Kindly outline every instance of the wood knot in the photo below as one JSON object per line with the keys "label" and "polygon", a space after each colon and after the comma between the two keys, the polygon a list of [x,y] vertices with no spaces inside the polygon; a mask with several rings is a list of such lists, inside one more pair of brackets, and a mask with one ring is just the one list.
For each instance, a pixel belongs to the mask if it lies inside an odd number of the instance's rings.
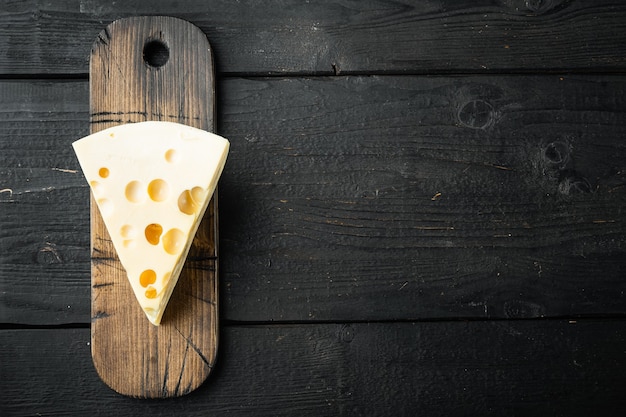
{"label": "wood knot", "polygon": [[57,249],[55,244],[48,242],[46,242],[43,247],[39,249],[36,255],[36,259],[37,263],[42,264],[59,264],[63,262]]}
{"label": "wood knot", "polygon": [[525,0],[525,5],[527,9],[533,12],[538,12],[545,8],[545,5],[546,1],[542,0]]}
{"label": "wood knot", "polygon": [[560,141],[556,141],[551,143],[546,146],[543,153],[544,161],[549,165],[554,166],[560,169],[566,166],[570,158],[571,147],[567,143]]}
{"label": "wood knot", "polygon": [[559,193],[566,195],[592,192],[592,185],[584,175],[574,169],[573,149],[567,140],[557,140],[546,145],[541,152],[544,167],[543,174],[549,179],[557,183],[557,188]]}
{"label": "wood knot", "polygon": [[458,121],[464,126],[475,129],[485,129],[493,124],[495,120],[495,112],[493,106],[485,100],[476,99],[463,104],[460,108],[457,114]]}
{"label": "wood knot", "polygon": [[558,187],[559,192],[565,195],[587,193],[591,193],[592,189],[590,182],[584,177],[580,175],[574,171],[567,171],[563,173],[563,174]]}
{"label": "wood knot", "polygon": [[525,0],[525,5],[527,9],[535,14],[542,14],[554,8],[558,1],[550,0]]}
{"label": "wood knot", "polygon": [[338,334],[339,340],[346,343],[350,343],[354,338],[355,335],[353,326],[349,324],[343,324],[339,330]]}

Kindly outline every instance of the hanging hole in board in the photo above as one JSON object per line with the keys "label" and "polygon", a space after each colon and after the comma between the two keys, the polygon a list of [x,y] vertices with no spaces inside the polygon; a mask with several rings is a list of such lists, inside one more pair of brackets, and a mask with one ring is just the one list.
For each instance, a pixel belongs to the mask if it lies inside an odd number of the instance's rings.
{"label": "hanging hole in board", "polygon": [[161,67],[166,64],[169,59],[169,50],[166,44],[159,40],[150,40],[144,45],[143,54],[143,59],[149,66],[157,68]]}

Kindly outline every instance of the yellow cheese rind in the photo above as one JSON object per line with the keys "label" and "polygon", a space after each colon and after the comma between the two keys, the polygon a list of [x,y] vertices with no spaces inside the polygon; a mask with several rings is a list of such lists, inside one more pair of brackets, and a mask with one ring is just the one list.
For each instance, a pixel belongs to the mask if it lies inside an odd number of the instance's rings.
{"label": "yellow cheese rind", "polygon": [[229,148],[228,140],[212,133],[177,123],[151,121],[117,126],[92,134],[73,143],[73,147],[123,267],[138,301],[151,323],[159,325],[164,311],[179,277],[193,239],[215,189],[224,166]]}

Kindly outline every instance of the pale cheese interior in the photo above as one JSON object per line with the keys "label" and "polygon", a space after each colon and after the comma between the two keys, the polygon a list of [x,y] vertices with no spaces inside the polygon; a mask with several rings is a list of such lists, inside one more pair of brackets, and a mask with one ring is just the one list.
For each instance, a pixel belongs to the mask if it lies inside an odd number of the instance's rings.
{"label": "pale cheese interior", "polygon": [[230,143],[220,136],[181,124],[166,122],[144,122],[121,125],[98,132],[73,143],[74,149],[121,262],[138,301],[151,323],[158,325],[178,279],[193,238],[214,191],[224,166]]}

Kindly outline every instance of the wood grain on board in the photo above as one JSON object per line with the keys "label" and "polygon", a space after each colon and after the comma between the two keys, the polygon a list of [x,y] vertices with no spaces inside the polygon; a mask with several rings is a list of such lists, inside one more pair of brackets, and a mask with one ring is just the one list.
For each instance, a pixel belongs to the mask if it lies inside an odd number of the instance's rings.
{"label": "wood grain on board", "polygon": [[76,415],[110,416],[113,409],[121,415],[167,417],[178,412],[190,417],[206,416],[207,412],[232,415],[321,416],[389,415],[406,416],[424,415],[433,416],[468,415],[499,416],[504,414],[588,416],[601,409],[603,415],[620,416],[626,407],[626,399],[619,388],[626,384],[626,322],[622,320],[543,320],[356,323],[236,325],[223,325],[219,360],[208,382],[189,395],[166,401],[136,401],[117,395],[102,384],[91,366],[89,352],[89,334],[88,329],[0,330],[0,338],[12,339],[12,344],[1,349],[3,356],[15,359],[0,362],[0,388],[3,393],[0,415],[67,415],[69,397],[72,411]]}
{"label": "wood grain on board", "polygon": [[[622,76],[517,75],[513,76],[422,77],[402,76],[315,78],[226,78],[219,83],[219,133],[231,140],[229,159],[220,182],[221,240],[222,318],[242,321],[482,318],[533,318],[626,313],[624,299],[626,178],[625,118],[626,79]],[[84,279],[89,268],[87,188],[69,144],[84,133],[88,98],[87,82],[11,82],[0,82],[0,109],[3,115],[6,183],[14,192],[1,194],[0,233],[4,233],[0,280],[8,291],[0,295],[5,322],[31,324],[75,323],[89,320],[89,285]],[[35,270],[39,280],[27,279]]]}
{"label": "wood grain on board", "polygon": [[[97,371],[104,381],[117,392],[134,397],[155,398],[178,396],[191,392],[206,379],[214,364],[217,346],[217,218],[214,198],[200,225],[179,280],[159,326],[154,326],[148,321],[136,300],[95,203],[91,202],[92,298],[92,354]],[[205,35],[196,27],[182,20],[165,17],[137,17],[116,21],[101,32],[93,48],[90,65],[90,120],[92,133],[120,124],[150,120],[176,122],[211,131],[214,123],[214,82],[211,50]]]}
{"label": "wood grain on board", "polygon": [[[0,1],[0,372],[0,415],[131,415],[135,416],[208,415],[486,415],[624,415],[626,252],[626,117],[626,5],[612,0],[338,1],[129,0]],[[101,381],[92,365],[91,340],[89,192],[71,148],[72,141],[89,133],[89,56],[93,38],[117,18],[149,14],[174,16],[192,22],[210,39],[217,65],[217,131],[231,141],[231,151],[220,184],[221,354],[207,382],[188,395],[163,401],[141,401],[116,394]],[[129,121],[125,114],[100,120]]]}
{"label": "wood grain on board", "polygon": [[524,0],[437,1],[387,0],[349,1],[327,0],[311,2],[292,0],[271,3],[248,1],[212,0],[174,1],[164,0],[121,2],[117,1],[67,0],[48,2],[31,0],[2,2],[0,8],[0,74],[53,74],[66,75],[87,74],[91,39],[104,25],[122,16],[158,14],[175,16],[192,22],[207,34],[219,59],[217,71],[222,74],[263,74],[422,73],[461,72],[605,71],[622,72],[626,66],[626,4],[614,1]]}

